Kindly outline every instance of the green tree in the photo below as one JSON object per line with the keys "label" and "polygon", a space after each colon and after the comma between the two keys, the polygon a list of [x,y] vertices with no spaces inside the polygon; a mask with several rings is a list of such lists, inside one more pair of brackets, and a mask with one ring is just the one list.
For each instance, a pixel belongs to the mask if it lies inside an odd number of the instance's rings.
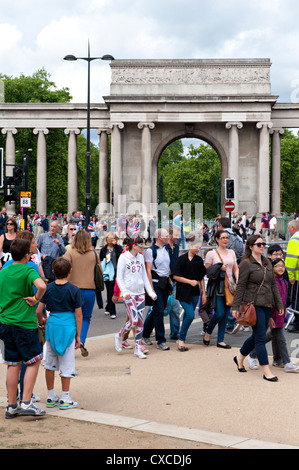
{"label": "green tree", "polygon": [[285,212],[289,214],[299,208],[299,192],[298,188],[299,176],[299,131],[296,136],[289,129],[285,129],[285,131],[281,138],[281,170],[282,192],[282,212]]}
{"label": "green tree", "polygon": [[217,174],[220,178],[221,172],[221,167],[219,158],[216,152],[211,146],[202,144],[199,147],[189,146],[189,151],[186,157],[183,156],[177,164],[166,164],[163,170],[164,196],[164,202],[170,205],[176,202],[183,206],[184,203],[190,203],[194,209],[195,203],[203,203],[204,218],[214,217],[217,212]]}
{"label": "green tree", "polygon": [[0,74],[0,78],[4,83],[4,98],[6,103],[22,103],[57,102],[62,103],[69,102],[72,98],[67,87],[60,90],[57,90],[55,83],[50,80],[50,74],[43,68],[40,69],[31,76],[25,76],[22,72],[19,77],[14,77],[3,74]]}

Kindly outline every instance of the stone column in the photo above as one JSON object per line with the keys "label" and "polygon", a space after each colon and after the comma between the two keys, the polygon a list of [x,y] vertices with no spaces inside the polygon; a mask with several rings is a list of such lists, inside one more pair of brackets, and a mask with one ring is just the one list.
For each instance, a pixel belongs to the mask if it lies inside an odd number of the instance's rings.
{"label": "stone column", "polygon": [[273,124],[269,122],[257,122],[256,127],[260,130],[259,139],[259,149],[258,172],[258,207],[259,213],[265,212],[269,211],[269,206],[270,200],[269,196],[270,192],[270,184],[269,155],[269,131],[273,126]]}
{"label": "stone column", "polygon": [[226,122],[226,127],[229,131],[228,143],[229,143],[228,173],[227,178],[235,178],[235,197],[234,201],[235,207],[235,212],[239,212],[239,137],[238,130],[243,128],[243,124],[240,122]]}
{"label": "stone column", "polygon": [[45,215],[47,212],[47,168],[46,145],[46,136],[49,132],[49,130],[45,128],[40,129],[36,127],[33,132],[37,137],[37,174],[36,197],[36,209],[40,214]]}
{"label": "stone column", "polygon": [[108,159],[109,155],[108,144],[108,134],[110,134],[110,130],[103,130],[99,129],[95,132],[100,135],[99,156],[99,203],[104,204],[108,203],[109,189],[108,185],[109,181],[109,163]]}
{"label": "stone column", "polygon": [[69,128],[64,130],[65,134],[68,135],[68,207],[68,215],[71,216],[72,212],[78,209],[78,186],[77,163],[77,137],[80,133],[80,129],[71,129]]}
{"label": "stone column", "polygon": [[124,128],[124,123],[116,123],[111,126],[112,130],[111,137],[111,189],[110,196],[111,202],[114,207],[114,211],[115,215],[119,215],[119,210],[120,198],[122,194],[122,145],[121,134],[120,130]]}
{"label": "stone column", "polygon": [[[142,122],[137,125],[140,130],[142,130],[141,145],[142,167],[141,172],[141,199],[142,205],[146,210],[146,214],[144,214],[145,217],[149,216],[150,212],[150,205],[152,201],[152,162],[151,141],[151,137],[150,130],[154,129],[155,125],[154,123],[142,123]],[[144,209],[141,210],[144,211]]]}
{"label": "stone column", "polygon": [[[4,173],[5,176],[13,176],[13,168],[15,164],[15,141],[14,136],[18,133],[16,128],[2,128],[2,134],[6,134],[5,157],[5,162],[7,166]],[[6,202],[5,205],[8,216],[12,216],[15,212],[15,202]]]}
{"label": "stone column", "polygon": [[281,144],[280,140],[281,136],[284,132],[284,129],[280,128],[281,129],[271,129],[269,134],[272,134],[272,143],[271,166],[271,211],[278,216],[281,212]]}

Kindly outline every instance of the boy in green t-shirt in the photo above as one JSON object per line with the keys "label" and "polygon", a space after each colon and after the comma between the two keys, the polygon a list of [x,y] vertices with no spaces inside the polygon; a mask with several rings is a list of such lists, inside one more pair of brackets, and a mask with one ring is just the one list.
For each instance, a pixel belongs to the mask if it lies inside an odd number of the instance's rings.
{"label": "boy in green t-shirt", "polygon": [[[38,408],[32,403],[31,398],[38,372],[39,365],[42,358],[42,349],[38,335],[38,328],[35,310],[35,306],[46,291],[46,285],[33,268],[26,265],[30,258],[30,241],[16,238],[11,245],[11,252],[14,263],[0,272],[0,338],[4,343],[4,362],[8,365],[6,381],[7,385],[8,405],[6,411],[6,418],[11,418],[21,415],[43,416],[46,412]],[[17,405],[17,389],[22,361],[28,366],[25,372],[23,398],[21,404]],[[33,285],[38,290],[34,296]]]}

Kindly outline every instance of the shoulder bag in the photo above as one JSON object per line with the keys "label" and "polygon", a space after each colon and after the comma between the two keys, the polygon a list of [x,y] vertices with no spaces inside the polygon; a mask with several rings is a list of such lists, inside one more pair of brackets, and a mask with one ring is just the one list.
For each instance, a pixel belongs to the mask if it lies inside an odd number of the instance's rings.
{"label": "shoulder bag", "polygon": [[254,326],[256,323],[256,311],[254,306],[254,302],[264,283],[266,274],[266,270],[264,267],[264,277],[262,282],[256,293],[254,300],[250,302],[241,302],[238,314],[235,318],[237,323],[244,326]]}
{"label": "shoulder bag", "polygon": [[[232,306],[233,301],[234,297],[234,294],[236,290],[236,284],[228,279],[227,273],[225,271],[225,282],[224,286],[225,300],[227,306]],[[223,264],[223,261],[217,249],[216,252],[218,255],[220,259],[222,264]]]}
{"label": "shoulder bag", "polygon": [[96,253],[96,251],[94,251],[96,261],[94,269],[94,275],[95,291],[98,292],[102,292],[104,289],[104,281],[103,274],[101,268],[98,263],[98,257]]}

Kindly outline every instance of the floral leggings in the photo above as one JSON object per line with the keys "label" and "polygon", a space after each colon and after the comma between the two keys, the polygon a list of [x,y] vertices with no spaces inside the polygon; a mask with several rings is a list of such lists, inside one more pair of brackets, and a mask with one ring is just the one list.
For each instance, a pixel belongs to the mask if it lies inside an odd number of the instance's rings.
{"label": "floral leggings", "polygon": [[123,338],[125,334],[129,332],[135,326],[135,347],[137,348],[141,346],[141,342],[143,329],[143,318],[145,307],[145,294],[140,294],[142,295],[131,296],[131,298],[127,300],[124,300],[126,306],[129,319],[125,324],[119,333],[119,337]]}

